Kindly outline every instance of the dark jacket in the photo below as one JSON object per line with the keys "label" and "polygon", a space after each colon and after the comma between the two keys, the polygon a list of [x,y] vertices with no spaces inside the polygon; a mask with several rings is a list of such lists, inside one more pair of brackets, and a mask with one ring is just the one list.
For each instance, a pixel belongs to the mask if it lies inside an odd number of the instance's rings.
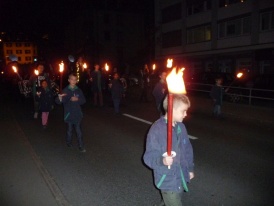
{"label": "dark jacket", "polygon": [[91,82],[91,88],[92,92],[100,92],[104,89],[105,85],[105,82],[104,77],[101,71],[92,71],[91,74],[92,81]]}
{"label": "dark jacket", "polygon": [[42,73],[38,75],[38,76],[34,74],[30,77],[29,82],[31,87],[32,87],[33,94],[35,97],[37,90],[39,90],[41,87],[41,82],[44,80],[46,80],[48,84],[48,85],[52,85],[51,84],[49,77],[49,74],[47,73]]}
{"label": "dark jacket", "polygon": [[[173,127],[172,140],[172,151],[176,152],[173,163],[169,169],[163,163],[163,159],[162,155],[166,152],[167,148],[167,122],[165,118],[161,117],[152,125],[147,136],[146,146],[146,150],[143,158],[146,165],[152,169],[154,174],[154,182],[157,188],[163,191],[170,191],[179,192],[182,187],[183,182],[190,182],[189,172],[193,172],[194,167],[193,158],[193,151],[191,143],[190,143],[186,129],[183,123],[177,123],[175,127]],[[184,188],[187,192],[187,188],[185,185]]]}
{"label": "dark jacket", "polygon": [[52,91],[48,88],[44,89],[42,88],[40,89],[41,93],[40,96],[36,95],[35,98],[35,100],[39,102],[39,110],[42,112],[48,112],[52,110],[54,102],[54,96]]}
{"label": "dark jacket", "polygon": [[119,79],[115,80],[117,79],[113,79],[111,82],[111,86],[112,85],[110,89],[112,97],[112,99],[121,99],[121,97],[123,93],[124,90],[121,82]]}
{"label": "dark jacket", "polygon": [[[67,87],[63,89],[62,93],[67,95],[62,97],[62,101],[61,103],[58,97],[56,97],[55,102],[58,104],[62,104],[63,102],[64,108],[64,121],[68,123],[78,123],[82,120],[83,116],[82,112],[81,107],[80,105],[84,104],[86,101],[86,100],[81,89],[76,86],[73,88],[72,88],[69,86],[67,86]],[[76,96],[80,99],[79,100],[74,102],[70,100],[72,96]]]}
{"label": "dark jacket", "polygon": [[[167,93],[168,89],[167,91],[167,87],[166,83],[159,81],[155,86],[152,93],[155,99],[156,103],[157,106],[161,105],[162,102]],[[165,92],[163,94],[163,90],[164,88]]]}
{"label": "dark jacket", "polygon": [[224,92],[224,88],[223,90],[222,86],[220,86],[214,85],[211,90],[210,94],[211,98],[215,101],[215,104],[220,105],[222,105],[222,101]]}

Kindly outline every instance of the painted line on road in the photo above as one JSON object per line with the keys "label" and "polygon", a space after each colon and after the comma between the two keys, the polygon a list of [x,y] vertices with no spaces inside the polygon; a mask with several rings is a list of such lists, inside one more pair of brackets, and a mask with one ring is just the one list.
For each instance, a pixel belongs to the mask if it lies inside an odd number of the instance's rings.
{"label": "painted line on road", "polygon": [[[137,117],[129,114],[123,113],[124,116],[131,118],[136,120],[150,125],[154,123]],[[199,138],[191,135],[188,135],[190,139],[195,140]]]}

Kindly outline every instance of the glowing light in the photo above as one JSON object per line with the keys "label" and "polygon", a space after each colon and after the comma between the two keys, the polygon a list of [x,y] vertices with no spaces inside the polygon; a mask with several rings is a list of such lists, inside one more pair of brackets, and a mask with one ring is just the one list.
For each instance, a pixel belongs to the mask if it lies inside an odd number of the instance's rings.
{"label": "glowing light", "polygon": [[34,71],[35,75],[39,76],[37,75],[39,75],[39,71],[35,69]]}
{"label": "glowing light", "polygon": [[87,64],[85,62],[83,65],[84,70],[85,69],[87,69]]}
{"label": "glowing light", "polygon": [[156,65],[154,63],[152,68],[154,72],[155,68],[156,70]]}
{"label": "glowing light", "polygon": [[107,63],[105,65],[105,70],[108,71],[109,71],[109,67]]}
{"label": "glowing light", "polygon": [[237,78],[240,78],[244,75],[242,74],[244,73],[241,72],[237,73],[236,77],[237,75]]}
{"label": "glowing light", "polygon": [[17,68],[14,66],[12,66],[13,71],[16,73],[17,73]]}
{"label": "glowing light", "polygon": [[64,64],[62,60],[61,63],[59,65],[59,72],[61,72],[61,74],[64,70]]}
{"label": "glowing light", "polygon": [[173,63],[173,59],[167,59],[167,68],[172,68]]}
{"label": "glowing light", "polygon": [[179,94],[186,94],[186,90],[185,85],[183,78],[183,72],[184,68],[180,69],[176,74],[176,68],[173,68],[169,75],[168,75],[166,79],[168,87],[168,89],[170,93]]}

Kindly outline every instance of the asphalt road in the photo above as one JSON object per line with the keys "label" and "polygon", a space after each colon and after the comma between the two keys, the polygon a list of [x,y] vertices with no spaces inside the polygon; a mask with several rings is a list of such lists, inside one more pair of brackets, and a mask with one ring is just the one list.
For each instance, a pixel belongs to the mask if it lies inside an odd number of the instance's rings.
{"label": "asphalt road", "polygon": [[[1,103],[1,134],[0,159],[1,167],[0,172],[1,176],[0,205],[10,206],[17,205],[62,205],[85,206],[107,206],[111,205],[128,206],[150,206],[160,201],[160,195],[153,185],[152,171],[143,165],[142,158],[144,151],[146,133],[150,126],[149,122],[155,121],[158,117],[154,102],[144,103],[128,100],[127,105],[121,108],[123,114],[128,114],[147,121],[136,120],[124,115],[117,116],[113,115],[113,108],[107,105],[103,108],[92,108],[89,102],[83,107],[84,115],[82,126],[87,153],[83,154],[78,151],[76,145],[76,138],[74,138],[74,149],[66,148],[64,138],[66,128],[63,120],[62,107],[58,106],[50,114],[48,127],[46,131],[41,130],[40,119],[36,120],[32,118],[31,109],[23,103]],[[194,148],[195,162],[195,177],[189,185],[189,192],[184,194],[184,205],[203,206],[250,206],[273,205],[274,199],[274,180],[273,176],[274,168],[274,123],[270,118],[265,121],[261,113],[257,120],[253,118],[248,121],[243,114],[234,113],[237,109],[231,111],[227,108],[223,109],[228,113],[223,120],[213,119],[210,114],[210,106],[203,100],[191,97],[193,105],[185,121],[189,134],[198,139],[191,139]],[[248,108],[239,111],[248,114],[254,113],[256,108]]]}

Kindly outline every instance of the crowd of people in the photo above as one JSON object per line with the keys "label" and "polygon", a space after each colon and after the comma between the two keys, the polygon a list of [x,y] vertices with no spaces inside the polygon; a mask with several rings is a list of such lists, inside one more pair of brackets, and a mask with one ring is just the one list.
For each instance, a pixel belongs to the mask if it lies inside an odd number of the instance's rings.
{"label": "crowd of people", "polygon": [[[193,168],[193,153],[191,144],[188,137],[186,129],[182,121],[186,117],[188,108],[190,107],[190,101],[186,95],[174,95],[173,112],[172,124],[174,128],[173,136],[172,151],[176,153],[176,156],[163,156],[166,149],[166,127],[168,106],[167,103],[167,95],[168,91],[166,81],[167,72],[162,70],[159,74],[159,80],[155,85],[151,85],[150,74],[146,64],[140,71],[139,78],[140,93],[139,102],[148,102],[148,94],[149,88],[154,87],[150,90],[155,100],[155,107],[159,111],[160,117],[152,126],[147,134],[146,150],[144,154],[144,163],[154,171],[155,186],[161,191],[162,201],[159,205],[174,206],[182,206],[182,201],[181,197],[184,190],[188,191],[187,183],[194,177]],[[56,92],[53,88],[52,80],[42,64],[37,65],[38,74],[32,74],[28,81],[28,85],[32,90],[34,117],[36,120],[41,113],[42,128],[46,130],[49,119],[49,115],[53,108],[55,103],[64,106],[64,121],[67,125],[65,140],[67,147],[72,147],[72,139],[73,129],[75,129],[78,143],[78,148],[80,152],[85,153],[86,149],[84,144],[81,127],[81,123],[83,116],[81,105],[85,104],[89,97],[94,107],[103,107],[104,103],[104,98],[103,91],[107,89],[110,94],[114,108],[114,114],[119,114],[121,100],[125,94],[125,87],[118,72],[113,72],[111,80],[107,81],[103,73],[100,69],[99,64],[95,64],[93,70],[81,70],[81,63],[78,70],[70,72],[64,76],[64,82],[68,81],[67,85]]]}

